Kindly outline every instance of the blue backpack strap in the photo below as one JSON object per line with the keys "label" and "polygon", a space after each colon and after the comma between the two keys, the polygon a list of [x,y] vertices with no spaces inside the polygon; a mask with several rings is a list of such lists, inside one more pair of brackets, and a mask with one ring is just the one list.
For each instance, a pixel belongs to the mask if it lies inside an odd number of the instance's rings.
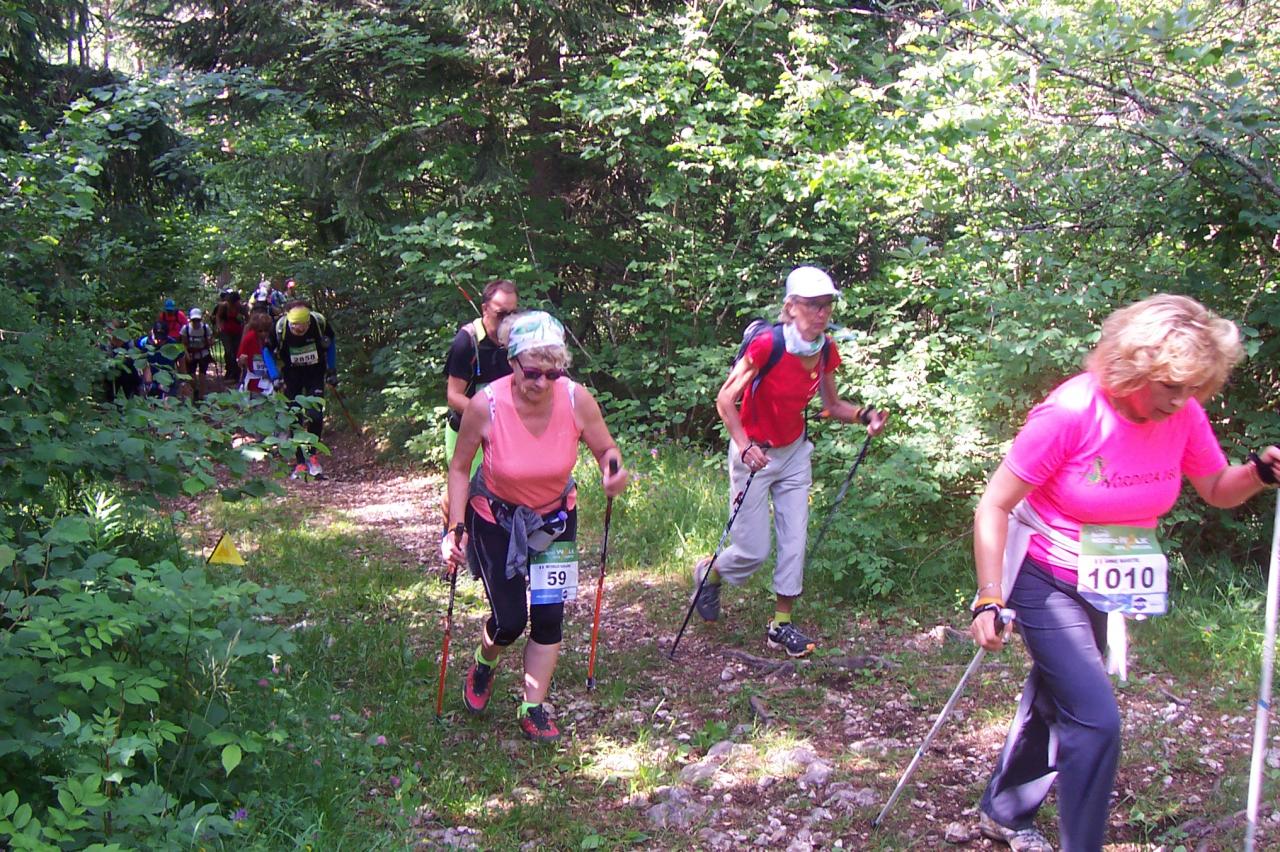
{"label": "blue backpack strap", "polygon": [[785,342],[782,323],[774,323],[770,328],[771,344],[770,353],[764,364],[759,369],[751,384],[751,389],[753,394],[757,391],[759,384],[768,373],[780,360],[785,350]]}

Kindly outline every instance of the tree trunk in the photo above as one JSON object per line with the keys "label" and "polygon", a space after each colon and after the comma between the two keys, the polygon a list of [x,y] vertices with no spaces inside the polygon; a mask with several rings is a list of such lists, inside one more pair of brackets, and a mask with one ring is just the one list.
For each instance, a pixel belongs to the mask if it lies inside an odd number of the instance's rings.
{"label": "tree trunk", "polygon": [[561,146],[557,134],[560,124],[560,110],[551,100],[550,95],[561,75],[561,62],[560,49],[553,33],[543,24],[535,20],[528,44],[527,53],[530,88],[535,94],[528,117],[528,131],[531,144],[530,155],[531,172],[529,186],[530,194],[536,198],[545,199],[553,197],[559,191],[561,178],[560,171]]}

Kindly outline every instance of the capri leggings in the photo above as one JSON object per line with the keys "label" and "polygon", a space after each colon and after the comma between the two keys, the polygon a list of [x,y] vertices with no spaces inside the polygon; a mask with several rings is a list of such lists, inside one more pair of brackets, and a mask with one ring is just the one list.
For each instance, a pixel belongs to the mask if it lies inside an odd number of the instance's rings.
{"label": "capri leggings", "polygon": [[[528,624],[530,641],[543,645],[553,645],[561,642],[564,603],[529,606],[526,593],[527,579],[521,573],[510,579],[506,578],[505,565],[509,534],[501,526],[484,520],[468,504],[466,521],[469,538],[468,558],[472,569],[482,580],[492,612],[486,624],[486,633],[496,646],[506,647],[521,636]],[[566,530],[556,541],[576,541],[576,509],[569,509]]]}
{"label": "capri leggings", "polygon": [[[318,397],[323,397],[324,393],[323,385],[286,382],[286,396],[291,402],[297,412],[299,423],[318,440],[322,438],[323,424],[323,408],[318,405],[304,406],[296,402],[296,398],[303,395]],[[298,464],[305,463],[303,448],[299,445],[294,452]]]}

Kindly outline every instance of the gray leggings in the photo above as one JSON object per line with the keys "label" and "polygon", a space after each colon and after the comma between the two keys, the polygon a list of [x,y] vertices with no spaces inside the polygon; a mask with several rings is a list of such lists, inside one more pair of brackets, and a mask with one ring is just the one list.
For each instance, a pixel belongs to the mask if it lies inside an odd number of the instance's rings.
{"label": "gray leggings", "polygon": [[1121,720],[1114,692],[1103,661],[1106,616],[1083,600],[1072,585],[1052,576],[1047,569],[1027,559],[1006,604],[1017,612],[1016,624],[1033,661],[1016,714],[995,771],[982,798],[982,809],[999,823],[1014,830],[1029,827],[1055,779],[1059,780],[1057,791],[1061,852],[1094,852],[1103,848],[1109,802],[1119,761]]}

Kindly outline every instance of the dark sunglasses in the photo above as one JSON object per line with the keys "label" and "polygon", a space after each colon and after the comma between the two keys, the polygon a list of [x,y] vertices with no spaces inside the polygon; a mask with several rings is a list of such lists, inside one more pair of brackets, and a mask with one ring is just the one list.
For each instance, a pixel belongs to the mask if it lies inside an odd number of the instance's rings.
{"label": "dark sunglasses", "polygon": [[544,377],[549,381],[555,381],[568,375],[566,370],[558,369],[540,370],[527,368],[517,357],[515,361],[520,368],[523,375],[527,380],[534,381]]}

